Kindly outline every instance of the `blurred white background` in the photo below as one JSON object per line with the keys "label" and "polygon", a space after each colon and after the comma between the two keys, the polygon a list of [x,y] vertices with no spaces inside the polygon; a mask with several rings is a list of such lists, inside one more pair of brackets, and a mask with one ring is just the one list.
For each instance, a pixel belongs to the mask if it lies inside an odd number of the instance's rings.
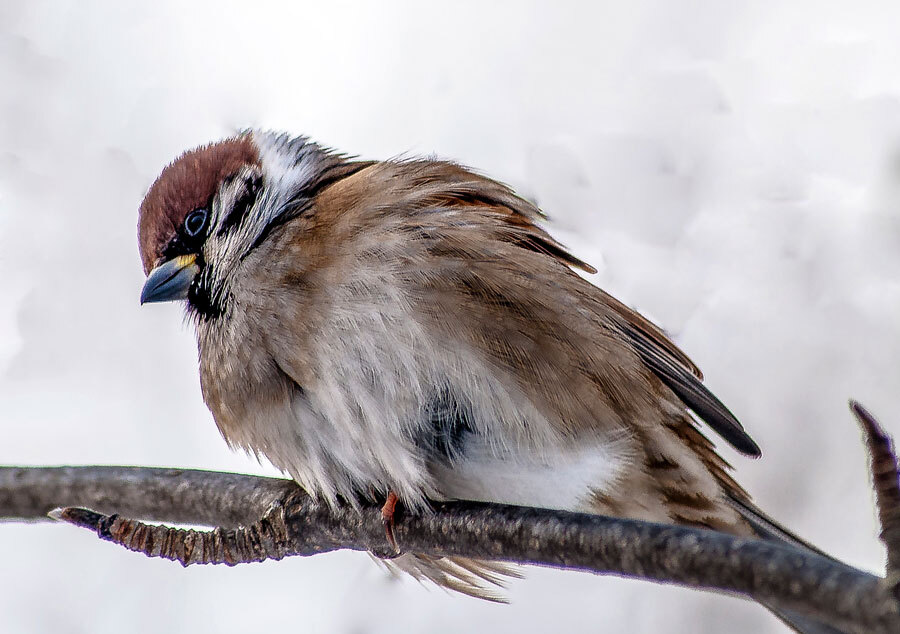
{"label": "blurred white background", "polygon": [[[870,570],[882,567],[860,436],[846,408],[847,397],[859,398],[900,435],[900,71],[900,3],[642,1],[541,2],[178,2],[1,0],[0,25],[0,464],[111,464],[168,465],[273,474],[272,468],[228,452],[200,398],[193,336],[175,305],[138,306],[142,278],[136,244],[136,209],[158,171],[182,150],[250,126],[288,130],[369,159],[420,153],[451,157],[507,182],[534,199],[552,216],[551,230],[600,271],[594,281],[662,324],[705,371],[708,385],[736,412],[763,448],[764,459],[752,462],[723,449],[763,508],[829,552]],[[0,524],[0,630],[7,632],[330,632],[365,633],[491,631],[652,632],[779,632],[783,628],[761,608],[739,600],[608,577],[534,569],[510,590],[512,606],[494,606],[389,577],[362,553],[339,553],[236,568],[182,567],[125,552],[69,526]]]}

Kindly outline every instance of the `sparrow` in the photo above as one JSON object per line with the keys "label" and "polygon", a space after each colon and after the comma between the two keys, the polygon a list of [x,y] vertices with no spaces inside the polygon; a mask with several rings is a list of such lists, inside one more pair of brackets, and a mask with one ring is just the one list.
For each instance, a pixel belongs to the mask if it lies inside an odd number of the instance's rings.
{"label": "sparrow", "polygon": [[[228,445],[269,460],[313,496],[331,505],[383,499],[387,531],[397,500],[410,512],[428,512],[429,500],[470,500],[583,512],[692,526],[811,547],[759,511],[706,434],[711,430],[742,454],[757,458],[761,451],[732,413],[703,385],[701,371],[658,327],[584,278],[595,269],[570,253],[542,227],[543,212],[506,186],[452,162],[432,159],[358,160],[323,147],[305,137],[253,130],[186,152],[162,170],[141,204],[138,224],[140,253],[146,278],[141,303],[183,300],[196,330],[202,395]],[[495,586],[513,571],[497,563],[403,553],[386,564],[451,589],[491,600],[502,599]]]}

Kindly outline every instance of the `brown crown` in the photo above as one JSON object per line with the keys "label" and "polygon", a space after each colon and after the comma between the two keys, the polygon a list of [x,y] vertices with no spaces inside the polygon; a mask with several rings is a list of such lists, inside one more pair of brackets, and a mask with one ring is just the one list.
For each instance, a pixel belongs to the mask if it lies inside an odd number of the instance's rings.
{"label": "brown crown", "polygon": [[258,163],[258,153],[249,135],[242,135],[188,151],[164,168],[146,195],[140,207],[138,225],[140,253],[145,274],[149,272],[158,261],[164,248],[174,236],[188,214],[195,209],[208,205],[223,179],[239,171],[244,165]]}

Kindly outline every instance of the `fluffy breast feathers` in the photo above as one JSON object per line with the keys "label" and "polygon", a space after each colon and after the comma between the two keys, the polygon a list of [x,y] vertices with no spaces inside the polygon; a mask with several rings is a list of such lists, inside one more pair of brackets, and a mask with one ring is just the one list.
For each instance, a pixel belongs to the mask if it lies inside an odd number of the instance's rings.
{"label": "fluffy breast feathers", "polygon": [[[592,270],[539,228],[540,211],[502,185],[452,164],[434,161],[377,162],[321,190],[307,212],[285,224],[247,258],[241,279],[232,282],[236,309],[227,324],[200,325],[201,372],[205,396],[224,435],[234,444],[265,455],[312,491],[330,500],[393,489],[410,507],[423,507],[426,497],[454,497],[478,488],[483,499],[491,499],[491,485],[458,474],[484,480],[504,464],[544,474],[558,465],[563,473],[589,474],[595,483],[555,506],[714,526],[737,523],[735,514],[717,502],[724,492],[743,499],[747,496],[726,473],[727,467],[687,414],[684,401],[647,359],[655,359],[692,390],[701,383],[699,371],[657,328],[577,275],[571,267]],[[447,393],[465,416],[465,438],[451,451],[433,452],[445,432],[426,414],[431,403]],[[522,491],[503,491],[498,479],[494,500],[528,503]],[[581,460],[592,447],[604,464]],[[537,492],[531,504],[549,505]]]}

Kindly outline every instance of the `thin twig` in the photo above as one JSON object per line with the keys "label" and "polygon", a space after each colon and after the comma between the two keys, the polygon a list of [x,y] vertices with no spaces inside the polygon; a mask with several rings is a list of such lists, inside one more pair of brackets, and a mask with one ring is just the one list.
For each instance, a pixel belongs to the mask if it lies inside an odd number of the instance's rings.
{"label": "thin twig", "polygon": [[869,454],[871,474],[875,493],[876,504],[881,530],[880,537],[886,548],[887,556],[886,579],[895,586],[895,593],[900,589],[900,471],[892,440],[874,417],[858,402],[851,400],[850,406],[863,431]]}
{"label": "thin twig", "polygon": [[153,525],[122,517],[117,514],[106,515],[82,508],[70,507],[51,511],[48,515],[52,518],[96,531],[99,537],[150,557],[158,557],[178,562],[185,566],[196,564],[223,564],[231,566],[243,563],[260,562],[269,559],[279,560],[294,553],[286,530],[281,504],[276,504],[257,522],[249,526],[233,529],[217,528],[207,531],[180,529],[162,525]]}

